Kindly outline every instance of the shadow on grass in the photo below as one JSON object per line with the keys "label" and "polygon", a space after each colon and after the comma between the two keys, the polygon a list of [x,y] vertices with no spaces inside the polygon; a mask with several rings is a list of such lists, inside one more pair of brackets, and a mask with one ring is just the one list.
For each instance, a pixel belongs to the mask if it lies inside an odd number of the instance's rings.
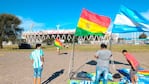
{"label": "shadow on grass", "polygon": [[92,61],[88,61],[86,64],[92,65],[96,65],[98,63],[94,60],[90,60]]}
{"label": "shadow on grass", "polygon": [[60,55],[64,55],[62,54],[66,55],[69,53],[65,52],[63,53],[58,54]]}
{"label": "shadow on grass", "polygon": [[61,70],[54,72],[48,79],[41,83],[44,84],[48,84],[49,83],[56,78],[64,73],[64,69],[61,69]]}
{"label": "shadow on grass", "polygon": [[[118,61],[110,61],[110,64],[113,64],[112,62],[114,62],[114,64],[116,64],[128,65],[129,67],[129,64],[123,63]],[[94,60],[90,60],[92,61],[88,61],[86,64],[92,65],[96,65],[98,63]]]}
{"label": "shadow on grass", "polygon": [[120,64],[129,66],[129,64],[117,61],[112,61],[110,61],[110,64],[112,64],[112,62],[114,62],[114,64]]}

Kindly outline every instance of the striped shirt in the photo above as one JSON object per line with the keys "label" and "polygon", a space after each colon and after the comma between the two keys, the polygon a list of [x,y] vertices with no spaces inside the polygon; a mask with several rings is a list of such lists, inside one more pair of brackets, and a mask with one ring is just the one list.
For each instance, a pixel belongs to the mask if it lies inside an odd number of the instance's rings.
{"label": "striped shirt", "polygon": [[41,57],[44,56],[44,53],[42,49],[35,49],[30,55],[30,59],[33,60],[33,68],[38,68],[42,66],[42,64]]}

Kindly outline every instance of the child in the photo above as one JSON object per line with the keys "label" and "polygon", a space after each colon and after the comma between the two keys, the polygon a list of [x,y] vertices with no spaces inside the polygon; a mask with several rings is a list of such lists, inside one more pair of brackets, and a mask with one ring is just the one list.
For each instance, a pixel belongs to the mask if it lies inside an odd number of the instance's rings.
{"label": "child", "polygon": [[41,76],[43,68],[44,60],[44,53],[42,49],[41,48],[41,44],[36,44],[36,49],[33,51],[32,52],[30,55],[30,59],[31,59],[33,65],[34,73],[33,84],[37,84],[35,83],[40,84],[41,84]]}

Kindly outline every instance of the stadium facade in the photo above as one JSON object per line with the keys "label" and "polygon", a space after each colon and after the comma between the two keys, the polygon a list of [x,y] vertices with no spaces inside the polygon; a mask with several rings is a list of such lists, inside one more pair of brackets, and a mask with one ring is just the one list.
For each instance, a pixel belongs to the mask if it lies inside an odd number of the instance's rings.
{"label": "stadium facade", "polygon": [[[44,30],[44,31],[30,32],[32,31],[24,32],[23,31],[22,38],[26,40],[27,43],[33,44],[38,43],[42,43],[44,40],[54,38],[54,39],[56,38],[60,38],[62,40],[72,40],[73,36],[74,36],[75,30]],[[110,39],[110,35],[112,34],[108,33],[103,37],[99,36],[92,36],[94,35],[86,36],[79,36],[77,39],[79,44],[81,44],[85,42],[86,41],[90,41],[91,44],[101,43],[103,43],[101,42],[108,43]],[[113,36],[113,39],[116,39],[114,40],[118,39],[118,36],[114,35],[116,36]]]}

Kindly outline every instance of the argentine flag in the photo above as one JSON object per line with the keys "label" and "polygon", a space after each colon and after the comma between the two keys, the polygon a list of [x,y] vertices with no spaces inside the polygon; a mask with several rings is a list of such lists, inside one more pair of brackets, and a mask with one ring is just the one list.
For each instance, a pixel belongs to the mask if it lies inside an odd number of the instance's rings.
{"label": "argentine flag", "polygon": [[122,33],[137,32],[148,32],[149,30],[149,21],[148,21],[138,13],[136,11],[126,8],[128,7],[122,6],[120,8],[120,12],[116,15],[113,26],[112,31],[112,33]]}

